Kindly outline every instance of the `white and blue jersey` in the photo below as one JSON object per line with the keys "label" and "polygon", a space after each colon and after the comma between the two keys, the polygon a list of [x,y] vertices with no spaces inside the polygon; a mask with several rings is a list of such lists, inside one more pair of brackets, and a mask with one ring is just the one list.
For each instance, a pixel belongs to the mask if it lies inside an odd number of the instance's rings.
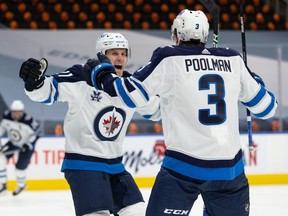
{"label": "white and blue jersey", "polygon": [[[43,86],[30,92],[25,91],[28,96],[34,101],[40,102],[45,104],[50,105],[56,102],[68,102],[68,110],[64,122],[65,144],[65,157],[62,166],[62,171],[66,169],[77,170],[94,170],[101,171],[112,174],[123,172],[125,170],[122,161],[123,152],[122,151],[122,145],[126,132],[127,127],[136,109],[128,108],[122,104],[120,100],[111,98],[107,93],[101,91],[97,91],[86,83],[82,65],[75,65],[65,71],[45,78]],[[145,107],[137,109],[138,112],[147,118],[153,120],[160,120],[159,97],[154,97],[149,104]]]}
{"label": "white and blue jersey", "polygon": [[162,166],[178,173],[195,179],[206,180],[232,180],[244,171],[239,135],[238,104],[239,99],[257,118],[267,119],[274,115],[277,105],[274,95],[254,80],[239,53],[228,48],[213,48],[182,46],[167,46],[155,50],[150,61],[128,78],[117,78],[112,74],[105,77],[101,81],[105,91],[112,97],[120,97],[128,107],[138,107],[146,103],[151,95],[160,95],[161,113],[167,150]]}
{"label": "white and blue jersey", "polygon": [[20,148],[25,144],[29,145],[30,146],[35,143],[35,142],[38,138],[40,136],[40,132],[39,123],[33,119],[30,115],[29,115],[25,113],[24,112],[22,117],[19,121],[15,121],[12,117],[11,112],[7,110],[7,111],[4,112],[3,117],[0,123],[0,136],[2,136],[6,134],[10,142],[15,146],[19,148]]}

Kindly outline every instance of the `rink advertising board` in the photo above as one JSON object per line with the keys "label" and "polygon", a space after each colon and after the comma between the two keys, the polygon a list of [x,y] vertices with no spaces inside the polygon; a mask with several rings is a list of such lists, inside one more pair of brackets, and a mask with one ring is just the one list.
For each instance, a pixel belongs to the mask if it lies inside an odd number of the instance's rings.
{"label": "rink advertising board", "polygon": [[[247,141],[247,135],[241,135],[241,140],[243,151],[243,155],[246,166],[246,171],[250,184],[288,184],[288,159],[287,155],[288,149],[288,134],[268,134],[253,134],[254,151],[249,153]],[[27,182],[30,190],[34,190],[39,189],[43,190],[48,189],[69,189],[63,175],[60,171],[65,152],[64,149],[65,137],[41,137],[36,146],[36,150],[32,158],[27,171]],[[146,135],[144,136],[137,135],[133,136],[126,136],[123,149],[124,153],[123,161],[127,170],[134,176],[139,187],[151,187],[160,168],[165,150],[165,144],[162,136]],[[17,155],[8,161],[8,177],[9,181],[8,188],[15,187],[15,163],[17,159]],[[2,138],[2,145],[6,142],[6,138]]]}

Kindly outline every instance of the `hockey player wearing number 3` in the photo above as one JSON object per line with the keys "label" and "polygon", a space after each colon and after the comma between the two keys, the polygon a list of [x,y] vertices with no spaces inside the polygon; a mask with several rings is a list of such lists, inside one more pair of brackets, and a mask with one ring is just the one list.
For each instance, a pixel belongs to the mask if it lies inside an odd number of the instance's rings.
{"label": "hockey player wearing number 3", "polygon": [[[66,179],[70,186],[77,216],[87,215],[100,216],[107,216],[111,214],[122,216],[144,216],[146,207],[141,194],[130,173],[126,171],[122,162],[122,146],[128,125],[136,109],[127,107],[122,105],[119,99],[111,98],[107,93],[96,90],[94,87],[87,85],[84,71],[89,70],[95,66],[95,62],[90,59],[84,68],[83,65],[75,65],[63,72],[55,74],[51,76],[44,76],[45,67],[41,68],[39,60],[29,59],[21,65],[20,76],[25,81],[25,93],[34,101],[41,102],[50,105],[56,102],[68,102],[69,108],[64,121],[65,145],[65,156],[62,167]],[[128,42],[122,34],[118,33],[105,33],[98,37],[96,44],[96,51],[107,55],[115,68],[118,76],[126,77],[131,75],[125,70],[130,50]],[[136,111],[150,119],[159,120],[160,116],[159,101],[159,97],[154,97],[148,105]],[[44,61],[42,64],[48,63]]]}
{"label": "hockey player wearing number 3", "polygon": [[[201,195],[204,201],[208,216],[248,216],[250,203],[249,198],[249,185],[245,174],[239,135],[238,104],[238,99],[257,117],[264,119],[272,117],[277,107],[277,103],[273,94],[266,89],[260,79],[254,80],[256,75],[251,73],[238,52],[228,48],[205,48],[209,32],[209,26],[207,18],[202,11],[192,11],[185,9],[175,19],[171,28],[173,38],[177,45],[157,48],[148,63],[128,78],[119,78],[108,71],[112,69],[107,63],[107,58],[99,53],[98,58],[102,63],[89,72],[87,76],[92,78],[95,89],[102,89],[113,97],[121,97],[126,106],[143,106],[145,96],[160,95],[160,103],[165,142],[167,148],[160,172],[158,174],[152,190],[147,209],[146,216],[182,215],[188,215],[197,197]],[[134,87],[136,82],[138,88]]]}

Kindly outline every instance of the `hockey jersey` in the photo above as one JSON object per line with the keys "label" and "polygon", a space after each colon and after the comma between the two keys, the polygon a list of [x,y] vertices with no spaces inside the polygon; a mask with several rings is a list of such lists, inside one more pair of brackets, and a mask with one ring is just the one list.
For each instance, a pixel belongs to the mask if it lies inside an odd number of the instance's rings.
{"label": "hockey jersey", "polygon": [[37,140],[40,135],[40,132],[39,123],[33,119],[30,115],[24,113],[22,118],[18,121],[13,120],[12,116],[10,111],[5,111],[3,117],[2,121],[0,123],[0,136],[7,135],[10,142],[14,145],[20,148],[25,144],[28,144],[29,146]]}
{"label": "hockey jersey", "polygon": [[274,116],[277,105],[274,95],[254,80],[239,53],[229,48],[213,48],[182,46],[166,46],[155,50],[149,62],[128,78],[117,78],[112,74],[105,77],[101,81],[105,91],[113,97],[120,97],[128,107],[135,107],[144,105],[151,95],[160,95],[161,113],[167,151],[162,166],[189,177],[202,180],[231,180],[244,171],[239,135],[238,104],[239,99],[256,117],[265,119]]}
{"label": "hockey jersey", "polygon": [[[25,91],[28,96],[33,100],[49,105],[51,105],[56,102],[68,102],[68,110],[64,122],[65,146],[65,157],[62,166],[62,170],[68,169],[89,170],[97,170],[113,174],[124,171],[124,166],[122,163],[122,145],[128,125],[136,109],[132,108],[127,108],[118,98],[112,98],[105,92],[96,90],[86,83],[82,65],[75,65],[65,71],[45,78],[43,86],[30,92]],[[159,97],[154,97],[148,105],[136,110],[147,119],[160,120]]]}

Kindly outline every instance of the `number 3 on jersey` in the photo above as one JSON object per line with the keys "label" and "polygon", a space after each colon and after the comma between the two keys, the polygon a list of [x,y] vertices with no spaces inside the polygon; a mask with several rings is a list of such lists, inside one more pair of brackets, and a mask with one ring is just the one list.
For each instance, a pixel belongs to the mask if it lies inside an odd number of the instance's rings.
{"label": "number 3 on jersey", "polygon": [[202,124],[207,125],[216,125],[221,124],[226,121],[226,104],[224,99],[225,97],[225,91],[224,82],[223,78],[219,75],[215,74],[208,74],[210,75],[205,75],[199,78],[199,90],[201,91],[205,90],[209,90],[213,87],[215,87],[215,93],[213,94],[208,94],[207,97],[207,102],[209,105],[211,104],[215,106],[216,114],[211,115],[211,110],[209,109],[199,109],[199,115],[198,113],[199,120]]}

